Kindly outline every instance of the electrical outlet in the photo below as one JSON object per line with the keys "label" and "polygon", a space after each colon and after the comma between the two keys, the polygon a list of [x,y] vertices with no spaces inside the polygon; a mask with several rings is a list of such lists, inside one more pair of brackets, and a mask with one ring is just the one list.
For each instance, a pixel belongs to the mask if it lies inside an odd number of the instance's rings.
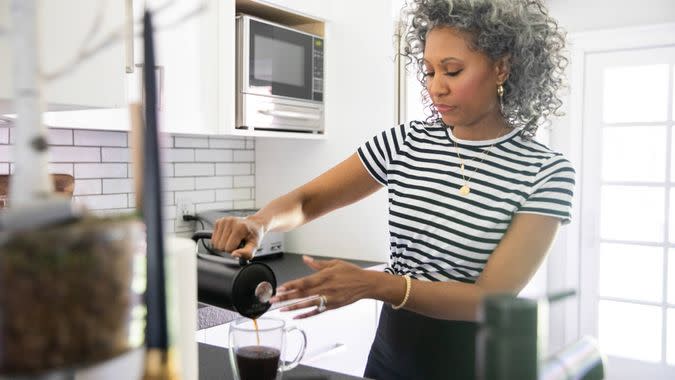
{"label": "electrical outlet", "polygon": [[194,205],[190,199],[186,197],[176,197],[176,223],[175,225],[176,231],[189,231],[194,229],[194,222],[186,221],[182,220],[184,215],[195,215],[195,209]]}

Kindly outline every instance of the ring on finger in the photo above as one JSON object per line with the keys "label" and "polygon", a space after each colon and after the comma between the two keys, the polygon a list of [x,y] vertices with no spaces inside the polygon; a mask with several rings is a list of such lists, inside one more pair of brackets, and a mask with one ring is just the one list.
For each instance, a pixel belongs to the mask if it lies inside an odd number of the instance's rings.
{"label": "ring on finger", "polygon": [[317,308],[317,311],[320,312],[324,312],[327,308],[327,300],[326,296],[322,295],[319,298],[320,302]]}

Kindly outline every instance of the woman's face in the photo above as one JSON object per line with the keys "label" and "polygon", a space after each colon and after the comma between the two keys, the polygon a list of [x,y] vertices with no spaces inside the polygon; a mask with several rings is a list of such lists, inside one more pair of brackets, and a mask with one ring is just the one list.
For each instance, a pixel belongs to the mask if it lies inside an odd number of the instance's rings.
{"label": "woman's face", "polygon": [[426,87],[436,108],[445,124],[451,126],[471,126],[484,119],[493,113],[499,114],[497,87],[506,77],[501,66],[491,60],[484,54],[470,49],[467,43],[468,35],[448,27],[438,27],[433,29],[428,33],[424,52],[424,70],[426,81]]}

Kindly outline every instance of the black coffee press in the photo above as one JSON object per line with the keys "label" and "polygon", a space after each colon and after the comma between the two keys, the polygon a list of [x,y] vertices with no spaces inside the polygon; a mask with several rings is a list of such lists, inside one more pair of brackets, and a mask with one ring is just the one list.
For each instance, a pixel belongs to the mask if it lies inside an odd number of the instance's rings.
{"label": "black coffee press", "polygon": [[[277,283],[275,274],[269,266],[259,262],[251,262],[241,258],[238,263],[222,256],[209,249],[210,253],[197,253],[198,258],[197,263],[198,301],[211,305],[235,311],[245,317],[253,319],[260,317],[271,307],[269,301],[276,292]],[[211,239],[213,231],[196,231],[191,238],[199,245],[201,240],[205,247],[210,247],[202,240]]]}

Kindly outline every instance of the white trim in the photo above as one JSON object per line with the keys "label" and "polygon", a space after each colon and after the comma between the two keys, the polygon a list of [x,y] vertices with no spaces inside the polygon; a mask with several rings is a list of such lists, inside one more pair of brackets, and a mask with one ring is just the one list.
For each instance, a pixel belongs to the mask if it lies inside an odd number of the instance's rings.
{"label": "white trim", "polygon": [[605,51],[655,47],[675,44],[675,23],[662,24],[592,31],[570,34],[568,39],[570,48],[568,73],[569,83],[569,90],[564,106],[567,112],[567,116],[558,120],[554,120],[551,135],[551,144],[554,149],[563,152],[577,169],[577,198],[573,208],[574,217],[571,224],[563,228],[549,255],[548,272],[548,287],[549,291],[572,288],[577,290],[577,298],[564,303],[562,313],[551,313],[550,326],[550,348],[555,350],[579,338],[579,323],[580,245],[581,247],[579,218],[584,202],[579,195],[583,175],[581,171],[584,104],[585,63],[587,54]]}

